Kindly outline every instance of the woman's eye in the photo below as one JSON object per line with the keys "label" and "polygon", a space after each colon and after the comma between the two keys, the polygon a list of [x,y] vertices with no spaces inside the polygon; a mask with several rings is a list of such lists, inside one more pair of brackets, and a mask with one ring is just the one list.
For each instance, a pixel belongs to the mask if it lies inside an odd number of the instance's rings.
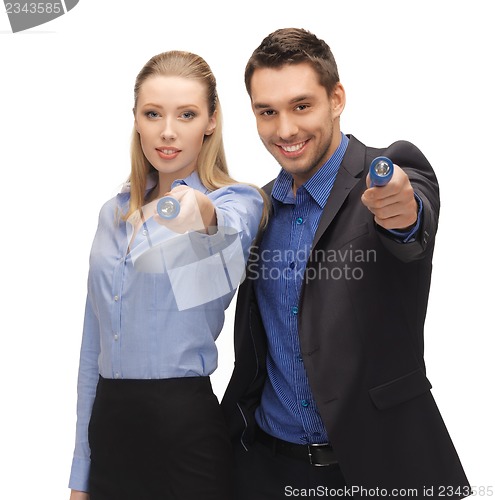
{"label": "woman's eye", "polygon": [[188,112],[190,111],[182,113],[181,118],[183,118],[187,120],[189,120],[195,117],[196,115],[192,112]]}
{"label": "woman's eye", "polygon": [[153,111],[147,111],[149,112],[145,112],[145,116],[147,116],[149,118],[158,118],[159,116],[159,114],[157,112]]}

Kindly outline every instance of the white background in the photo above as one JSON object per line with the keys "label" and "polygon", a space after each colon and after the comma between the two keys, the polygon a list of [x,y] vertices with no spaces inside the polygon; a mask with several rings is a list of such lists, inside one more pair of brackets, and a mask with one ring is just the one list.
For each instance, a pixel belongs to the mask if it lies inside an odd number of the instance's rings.
{"label": "white background", "polygon": [[[238,2],[141,0],[136,2],[83,0],[65,16],[27,32],[12,35],[4,9],[0,12],[0,198],[2,206],[0,352],[1,405],[0,410],[1,498],[8,498],[68,499],[67,484],[74,440],[77,371],[89,253],[101,204],[114,195],[129,173],[129,141],[132,124],[132,94],[135,75],[153,54],[174,48],[197,52],[208,61],[216,75],[225,118],[225,142],[232,176],[261,185],[275,176],[279,168],[260,143],[243,83],[243,69],[250,54],[268,33],[280,27],[304,27],[327,41],[335,54],[348,102],[340,125],[368,145],[383,147],[400,138],[412,141],[423,151],[436,170],[441,188],[442,208],[425,336],[427,370],[435,397],[473,486],[495,486],[495,454],[493,394],[494,302],[492,150],[494,103],[493,49],[495,45],[489,1],[335,1],[251,0],[242,5]],[[219,341],[220,365],[213,378],[216,393],[221,398],[232,368],[232,305]]]}

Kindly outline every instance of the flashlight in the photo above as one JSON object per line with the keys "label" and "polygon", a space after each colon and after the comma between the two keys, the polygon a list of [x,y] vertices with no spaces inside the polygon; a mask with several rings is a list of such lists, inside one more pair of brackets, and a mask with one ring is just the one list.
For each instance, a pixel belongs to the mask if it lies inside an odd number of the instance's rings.
{"label": "flashlight", "polygon": [[169,196],[165,196],[158,201],[157,208],[157,212],[160,217],[167,220],[175,218],[179,214],[180,210],[180,205],[178,200],[173,197]]}
{"label": "flashlight", "polygon": [[389,158],[382,156],[377,157],[371,162],[369,174],[370,174],[371,186],[369,187],[380,186],[385,186],[391,179],[393,175],[393,163]]}

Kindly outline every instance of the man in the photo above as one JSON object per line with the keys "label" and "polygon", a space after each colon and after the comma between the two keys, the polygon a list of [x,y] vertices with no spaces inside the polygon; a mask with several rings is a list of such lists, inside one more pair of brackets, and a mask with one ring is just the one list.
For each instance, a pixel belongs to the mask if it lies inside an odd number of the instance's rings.
{"label": "man", "polygon": [[[469,484],[431,392],[423,357],[423,332],[430,282],[432,256],[440,206],[437,179],[428,161],[415,146],[402,140],[385,149],[371,148],[340,132],[340,116],[345,106],[345,94],[332,53],[325,42],[303,29],[280,29],[269,35],[253,53],[246,67],[245,80],[261,141],[283,168],[276,179],[264,188],[273,203],[270,221],[252,252],[245,281],[239,291],[235,324],[235,368],[222,402],[235,445],[238,499],[263,500],[300,496],[413,496],[417,498],[463,497],[469,495]],[[369,165],[376,156],[387,156],[394,164],[393,177],[387,186],[370,187]]]}

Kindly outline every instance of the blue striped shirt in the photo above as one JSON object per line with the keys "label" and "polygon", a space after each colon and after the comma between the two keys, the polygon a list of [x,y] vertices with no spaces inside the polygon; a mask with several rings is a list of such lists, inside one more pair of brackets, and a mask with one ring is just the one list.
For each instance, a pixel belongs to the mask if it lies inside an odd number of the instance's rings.
{"label": "blue striped shirt", "polygon": [[298,443],[323,443],[329,441],[310,388],[300,351],[298,332],[298,305],[302,281],[312,244],[323,209],[328,199],[349,140],[343,133],[340,145],[327,162],[294,194],[292,188],[292,176],[282,169],[275,182],[272,191],[274,212],[260,246],[259,278],[255,283],[255,291],[268,340],[267,372],[268,376],[262,395],[261,404],[256,413],[257,424],[266,432],[283,440]]}
{"label": "blue striped shirt", "polygon": [[[257,423],[266,432],[283,440],[300,444],[328,442],[328,437],[310,388],[300,351],[298,331],[298,305],[306,264],[309,258],[312,244],[323,209],[330,195],[338,171],[349,142],[345,135],[341,133],[341,143],[332,156],[294,195],[291,175],[282,169],[272,188],[272,200],[274,211],[260,246],[258,278],[255,282],[255,293],[268,339],[267,378],[262,395],[261,403],[256,412]],[[390,230],[389,234],[398,241],[405,243],[413,241],[420,226],[423,207],[422,200],[415,194],[418,205],[418,218],[414,227],[408,232]]]}

